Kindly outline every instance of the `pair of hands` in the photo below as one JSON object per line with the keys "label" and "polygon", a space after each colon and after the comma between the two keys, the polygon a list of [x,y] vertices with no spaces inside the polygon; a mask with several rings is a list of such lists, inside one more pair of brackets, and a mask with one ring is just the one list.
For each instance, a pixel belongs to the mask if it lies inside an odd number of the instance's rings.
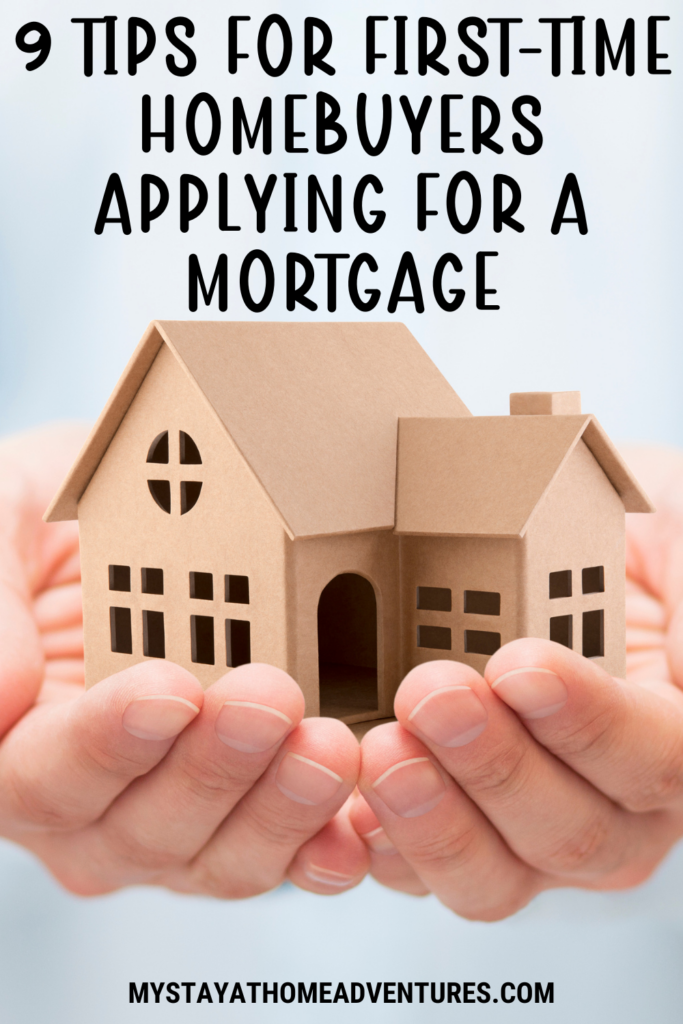
{"label": "pair of hands", "polygon": [[634,885],[644,880],[683,831],[683,626],[683,456],[665,452],[632,453],[630,461],[660,511],[652,516],[628,517],[627,682],[614,680],[591,662],[547,641],[519,640],[500,650],[487,664],[485,678],[455,661],[424,664],[405,677],[395,701],[398,723],[374,728],[359,746],[347,728],[333,719],[303,719],[303,698],[295,682],[277,668],[253,665],[234,670],[204,693],[191,674],[169,663],[153,660],[120,673],[84,693],[79,561],[76,523],[43,525],[41,515],[83,440],[83,428],[60,426],[7,440],[0,449],[0,833],[34,851],[67,889],[84,894],[102,893],[130,883],[161,884],[180,891],[238,898],[266,891],[288,877],[303,889],[326,894],[348,890],[370,871],[380,883],[415,895],[432,891],[448,906],[465,917],[492,920],[511,914],[543,889],[561,886],[607,889]]}

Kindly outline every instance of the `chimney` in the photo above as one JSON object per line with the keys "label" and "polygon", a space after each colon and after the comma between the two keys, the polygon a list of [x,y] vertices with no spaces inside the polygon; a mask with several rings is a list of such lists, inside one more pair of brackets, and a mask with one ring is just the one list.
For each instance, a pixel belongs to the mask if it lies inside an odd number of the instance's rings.
{"label": "chimney", "polygon": [[510,415],[581,415],[581,397],[579,391],[569,391],[567,392],[541,392],[511,393],[510,398]]}

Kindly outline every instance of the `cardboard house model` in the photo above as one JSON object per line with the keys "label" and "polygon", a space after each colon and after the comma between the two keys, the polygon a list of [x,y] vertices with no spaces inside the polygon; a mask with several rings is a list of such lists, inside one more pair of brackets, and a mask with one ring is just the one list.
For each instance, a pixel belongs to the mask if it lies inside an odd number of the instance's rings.
{"label": "cardboard house model", "polygon": [[349,724],[390,717],[397,685],[408,670],[427,659],[455,659],[481,670],[500,645],[522,636],[548,638],[589,656],[617,676],[625,668],[624,513],[652,511],[648,499],[593,416],[581,414],[578,392],[513,394],[510,417],[473,417],[404,325],[393,323],[160,322],[151,323],[65,482],[45,515],[48,521],[79,518],[84,608],[86,686],[145,658],[167,658],[188,668],[207,687],[232,667],[251,661],[271,663],[291,673],[305,693],[307,714],[337,716]]}

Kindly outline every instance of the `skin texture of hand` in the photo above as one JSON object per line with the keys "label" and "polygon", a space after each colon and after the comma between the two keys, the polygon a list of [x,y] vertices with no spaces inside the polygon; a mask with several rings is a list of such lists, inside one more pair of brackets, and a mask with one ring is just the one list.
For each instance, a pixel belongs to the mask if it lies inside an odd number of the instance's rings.
{"label": "skin texture of hand", "polygon": [[[181,891],[238,899],[271,889],[284,879],[293,861],[292,877],[311,891],[333,893],[358,883],[368,869],[368,851],[344,815],[333,818],[355,787],[359,766],[359,746],[346,726],[331,719],[302,720],[304,701],[300,690],[287,674],[270,666],[250,665],[233,670],[204,693],[196,679],[186,670],[165,661],[148,660],[83,691],[83,646],[77,523],[43,524],[41,516],[83,442],[86,433],[82,426],[59,425],[5,440],[0,446],[0,834],[34,851],[63,885],[77,894],[98,894],[129,884],[159,884]],[[344,872],[336,871],[337,849],[343,850]]]}
{"label": "skin texture of hand", "polygon": [[433,662],[414,669],[401,684],[395,705],[398,722],[371,730],[363,739],[360,794],[350,809],[350,819],[371,850],[373,876],[389,887],[417,894],[433,891],[446,906],[471,919],[496,920],[515,912],[543,889],[570,886],[599,890],[628,888],[644,881],[683,832],[683,456],[678,452],[636,448],[626,456],[659,511],[653,515],[627,516],[627,681],[615,680],[589,660],[546,640],[519,640],[505,646],[488,661],[484,677],[458,662]]}

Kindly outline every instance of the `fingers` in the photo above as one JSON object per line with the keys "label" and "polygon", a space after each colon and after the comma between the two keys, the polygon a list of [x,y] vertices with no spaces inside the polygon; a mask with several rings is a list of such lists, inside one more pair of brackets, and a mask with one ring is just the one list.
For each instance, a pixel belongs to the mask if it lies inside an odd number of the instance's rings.
{"label": "fingers", "polygon": [[83,659],[82,599],[81,583],[71,583],[44,591],[33,601],[33,608],[36,624],[40,632],[45,659]]}
{"label": "fingers", "polygon": [[323,895],[336,894],[357,886],[367,873],[370,866],[370,855],[368,849],[349,819],[349,813],[353,800],[352,796],[337,814],[315,835],[300,847],[288,870],[288,878],[300,888]]}
{"label": "fingers", "polygon": [[36,707],[8,735],[0,746],[0,813],[6,833],[11,836],[42,829],[72,829],[99,818],[112,801],[137,777],[146,773],[166,755],[176,737],[197,715],[204,699],[200,685],[190,673],[170,662],[141,663],[101,682],[74,700]]}
{"label": "fingers", "polygon": [[360,794],[350,802],[348,817],[355,830],[365,843],[370,855],[370,873],[382,886],[413,895],[427,895],[429,890],[390,839],[366,800]]}
{"label": "fingers", "polygon": [[287,736],[297,727],[304,714],[304,698],[298,686],[286,673],[269,665],[249,664],[233,670],[206,690],[202,713],[178,740],[162,764],[119,798],[97,827],[92,855],[104,878],[120,876],[121,882],[143,880],[161,870],[187,862],[203,848],[226,817],[263,774]]}
{"label": "fingers", "polygon": [[202,892],[225,898],[242,898],[269,890],[284,881],[289,866],[300,847],[319,832],[336,814],[354,789],[358,777],[360,751],[354,736],[346,726],[336,719],[305,719],[287,738],[265,773],[224,822],[207,845],[198,855],[187,871],[179,875],[165,876],[164,882],[196,892]]}
{"label": "fingers", "polygon": [[489,661],[485,673],[494,693],[505,702],[524,720],[526,727],[539,742],[610,798],[629,810],[641,812],[683,805],[683,695],[676,687],[668,686],[666,697],[650,688],[615,680],[594,663],[561,646],[540,640],[521,640],[505,646]]}
{"label": "fingers", "polygon": [[[654,855],[661,856],[665,836],[657,821],[637,821],[532,739],[525,727],[474,670],[454,662],[436,662],[416,667],[401,684],[395,703],[398,720],[424,741],[443,766],[485,814],[511,848],[525,862],[546,873],[591,884],[599,880],[633,884],[652,870]],[[537,715],[558,710],[566,699],[566,690],[552,672],[543,675],[546,686],[542,707],[528,702],[524,713]]]}
{"label": "fingers", "polygon": [[397,723],[375,727],[364,736],[361,747],[362,764],[359,788],[383,829],[426,887],[446,905],[462,916],[482,920],[497,920],[519,909],[543,886],[541,876],[514,855],[481,811],[444,771],[426,746]]}
{"label": "fingers", "polygon": [[[42,684],[44,668],[44,655],[38,630],[33,615],[29,596],[24,580],[22,567],[18,564],[16,552],[8,549],[0,552],[0,737],[5,734],[33,704]],[[0,538],[0,548],[5,543]]]}

